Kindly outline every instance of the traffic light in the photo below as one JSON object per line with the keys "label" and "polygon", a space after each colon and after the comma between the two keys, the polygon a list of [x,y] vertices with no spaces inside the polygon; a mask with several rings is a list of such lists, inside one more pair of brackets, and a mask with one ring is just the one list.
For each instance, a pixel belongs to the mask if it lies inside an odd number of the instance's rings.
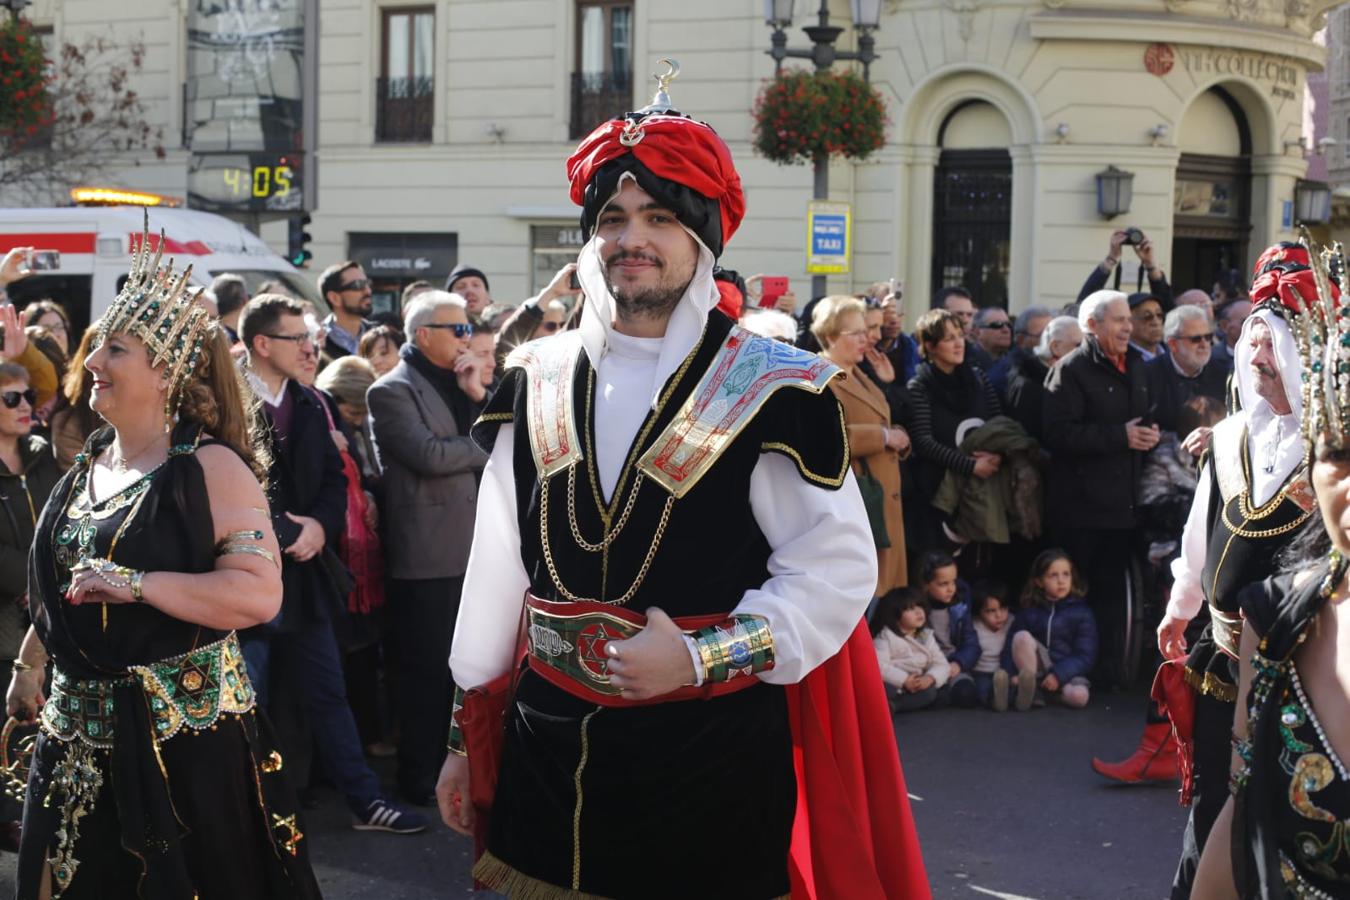
{"label": "traffic light", "polygon": [[305,214],[288,219],[288,258],[292,265],[298,268],[307,268],[312,255],[307,245],[312,241],[312,236],[306,229],[311,221],[310,215]]}

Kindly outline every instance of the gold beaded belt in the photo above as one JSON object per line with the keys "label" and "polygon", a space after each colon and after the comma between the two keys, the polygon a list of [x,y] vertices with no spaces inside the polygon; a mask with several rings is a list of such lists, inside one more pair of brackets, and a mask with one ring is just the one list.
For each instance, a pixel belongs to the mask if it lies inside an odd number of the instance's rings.
{"label": "gold beaded belt", "polygon": [[[756,677],[740,677],[724,681],[705,682],[701,687],[687,686],[650,700],[638,701],[620,697],[620,690],[610,682],[605,647],[609,642],[627,640],[639,634],[646,625],[646,617],[627,608],[596,602],[551,602],[529,595],[527,599],[528,629],[528,658],[531,669],[552,684],[573,695],[601,706],[626,707],[681,700],[704,699],[734,692],[759,683]],[[727,621],[726,613],[674,619],[675,624],[688,634]]]}
{"label": "gold beaded belt", "polygon": [[129,666],[130,675],[114,679],[76,679],[55,666],[50,695],[40,715],[42,729],[62,742],[79,741],[104,750],[112,747],[116,729],[115,690],[138,683],[148,697],[157,741],[165,741],[186,727],[195,732],[214,726],[222,714],[240,714],[253,710],[256,700],[236,634],[232,631],[224,639],[175,657],[144,666]]}

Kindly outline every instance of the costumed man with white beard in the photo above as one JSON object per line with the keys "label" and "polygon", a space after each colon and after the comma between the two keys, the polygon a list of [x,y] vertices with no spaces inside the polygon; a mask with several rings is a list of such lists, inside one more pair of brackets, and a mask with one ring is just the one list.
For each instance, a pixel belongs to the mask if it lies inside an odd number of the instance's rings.
{"label": "costumed man with white beard", "polygon": [[[1280,553],[1317,509],[1306,466],[1306,446],[1298,428],[1302,406],[1300,356],[1288,321],[1304,308],[1289,291],[1295,286],[1306,296],[1317,296],[1302,248],[1277,245],[1265,253],[1249,296],[1255,305],[1236,344],[1234,377],[1240,409],[1215,426],[1182,538],[1182,555],[1172,564],[1175,579],[1164,619],[1158,629],[1159,648],[1166,660],[1186,659],[1184,677],[1195,693],[1190,747],[1181,747],[1182,760],[1193,761],[1193,780],[1182,791],[1194,797],[1172,893],[1174,900],[1189,897],[1200,855],[1214,821],[1227,798],[1242,621],[1238,597],[1240,590],[1279,572]],[[1210,620],[1188,656],[1184,631],[1206,604]]]}
{"label": "costumed man with white beard", "polygon": [[[839,371],[814,355],[742,330],[718,311],[712,266],[744,216],[744,197],[728,148],[712,129],[674,110],[666,93],[667,75],[653,105],[605,123],[583,141],[566,166],[588,240],[577,263],[586,301],[579,329],[521,346],[508,358],[502,384],[472,432],[487,451],[472,548],[450,662],[457,690],[449,750],[436,792],[447,825],[481,839],[475,879],[512,897],[771,898],[802,890],[819,897],[924,897],[929,896],[875,660],[860,620],[878,579],[865,507],[851,474],[841,409],[825,386]],[[499,697],[503,681],[515,681],[503,737],[498,719],[479,741],[474,697]],[[502,737],[498,767],[492,737]]]}

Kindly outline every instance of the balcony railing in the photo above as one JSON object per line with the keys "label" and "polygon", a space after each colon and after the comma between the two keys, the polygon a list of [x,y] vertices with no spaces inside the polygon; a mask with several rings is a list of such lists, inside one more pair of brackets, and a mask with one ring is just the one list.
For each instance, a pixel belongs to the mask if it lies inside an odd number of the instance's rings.
{"label": "balcony railing", "polygon": [[376,79],[376,141],[383,143],[429,143],[432,138],[434,79],[429,78],[392,78]]}
{"label": "balcony railing", "polygon": [[603,121],[622,114],[632,107],[632,80],[630,72],[609,72],[605,73],[574,73],[572,77],[570,135],[574,140],[583,137]]}

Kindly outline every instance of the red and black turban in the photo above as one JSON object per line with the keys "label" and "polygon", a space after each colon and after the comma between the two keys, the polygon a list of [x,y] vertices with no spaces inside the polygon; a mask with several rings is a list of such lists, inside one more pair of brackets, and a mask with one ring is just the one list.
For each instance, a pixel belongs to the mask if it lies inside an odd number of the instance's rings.
{"label": "red and black turban", "polygon": [[[1318,292],[1312,270],[1306,265],[1291,261],[1275,261],[1266,265],[1263,272],[1253,283],[1249,296],[1255,307],[1265,307],[1287,318],[1304,314],[1318,303]],[[1339,299],[1340,291],[1335,282],[1329,282],[1333,298]]]}
{"label": "red and black turban", "polygon": [[588,239],[593,231],[600,212],[617,190],[623,175],[630,172],[640,187],[679,218],[718,257],[737,229],[746,212],[743,190],[728,147],[710,126],[676,113],[642,115],[637,113],[607,121],[583,140],[566,164],[571,187],[571,199],[583,208],[581,225]]}
{"label": "red and black turban", "polygon": [[1287,241],[1281,241],[1267,248],[1258,258],[1253,268],[1253,277],[1259,277],[1273,266],[1279,263],[1292,263],[1304,266],[1309,266],[1310,262],[1307,249],[1299,243]]}

